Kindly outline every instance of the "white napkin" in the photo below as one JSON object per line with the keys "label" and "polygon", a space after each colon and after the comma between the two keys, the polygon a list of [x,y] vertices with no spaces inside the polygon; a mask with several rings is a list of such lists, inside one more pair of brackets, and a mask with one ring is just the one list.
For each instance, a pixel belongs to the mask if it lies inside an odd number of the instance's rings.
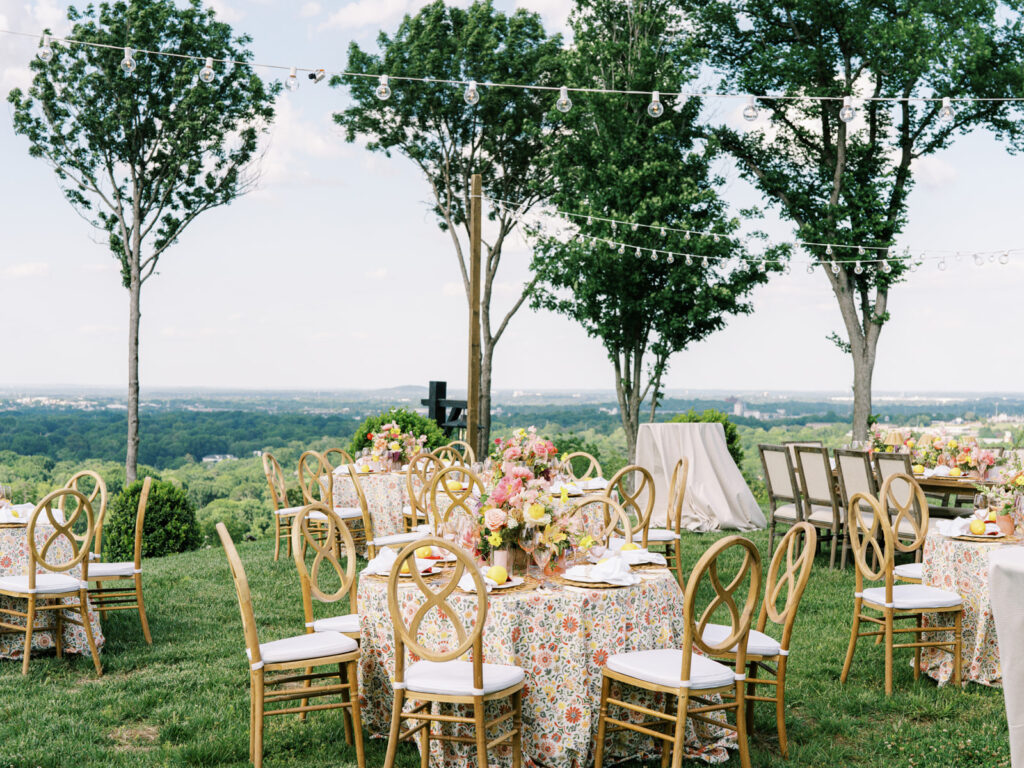
{"label": "white napkin", "polygon": [[[36,506],[30,503],[25,504],[11,505],[0,508],[0,523],[18,523],[27,524]],[[59,510],[53,509],[54,517],[60,520]],[[48,521],[44,513],[43,522]]]}
{"label": "white napkin", "polygon": [[571,495],[583,493],[580,486],[570,481],[564,482],[559,481],[554,483],[550,486],[549,491],[552,495],[559,495],[563,488]]}
{"label": "white napkin", "polygon": [[[458,582],[458,587],[463,590],[469,592],[476,592],[476,584],[471,573],[465,572]],[[481,572],[481,576],[485,586],[486,591],[489,593],[493,588],[497,586],[497,582],[487,577]]]}
{"label": "white napkin", "polygon": [[602,562],[589,566],[574,566],[566,571],[565,577],[571,580],[590,581],[595,581],[624,586],[639,584],[643,580],[631,572],[626,562],[621,557],[610,557]]}
{"label": "white napkin", "polygon": [[940,519],[936,520],[936,528],[941,535],[948,536],[957,536],[969,533],[969,526],[972,518],[963,517],[950,520],[946,520]]}
{"label": "white napkin", "polygon": [[645,548],[641,548],[636,550],[628,550],[624,551],[620,550],[618,555],[626,564],[631,565],[649,564],[666,565],[667,562],[664,556],[656,552],[651,552]]}
{"label": "white napkin", "polygon": [[603,478],[598,477],[585,480],[579,481],[579,486],[584,490],[604,490],[607,486],[607,481]]}
{"label": "white napkin", "polygon": [[930,472],[926,469],[924,476],[929,477],[933,476],[938,477],[948,477],[950,474],[950,467],[945,465],[941,465],[931,469]]}

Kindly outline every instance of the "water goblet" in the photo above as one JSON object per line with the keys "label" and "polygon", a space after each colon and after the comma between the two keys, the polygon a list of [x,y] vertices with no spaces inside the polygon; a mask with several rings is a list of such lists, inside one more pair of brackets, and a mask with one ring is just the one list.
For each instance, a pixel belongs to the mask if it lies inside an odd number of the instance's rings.
{"label": "water goblet", "polygon": [[553,550],[547,546],[537,546],[533,552],[533,558],[540,571],[539,577],[543,584],[547,582],[547,567],[553,555]]}

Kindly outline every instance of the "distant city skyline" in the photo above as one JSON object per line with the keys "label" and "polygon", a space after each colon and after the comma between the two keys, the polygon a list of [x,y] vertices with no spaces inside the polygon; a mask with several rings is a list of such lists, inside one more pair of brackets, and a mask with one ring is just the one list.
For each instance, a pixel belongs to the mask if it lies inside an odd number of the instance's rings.
{"label": "distant city skyline", "polygon": [[[329,117],[348,103],[345,90],[304,82],[298,92],[281,95],[258,192],[202,216],[162,258],[159,273],[142,291],[141,394],[171,388],[346,390],[420,384],[438,378],[461,390],[466,368],[466,302],[448,235],[438,229],[426,203],[430,190],[408,161],[369,153],[359,144],[346,144]],[[1023,249],[1008,265],[951,258],[945,272],[926,264],[890,294],[891,321],[882,332],[875,378],[876,397],[889,393],[1012,392],[1024,388],[1024,357],[1011,332],[1023,326],[1024,231],[1018,226],[1023,162],[986,134],[964,136],[950,150],[920,163],[901,246],[970,251]],[[123,389],[126,381],[127,293],[120,285],[116,264],[100,238],[66,203],[47,164],[28,156],[26,140],[13,134],[9,110],[0,123],[0,231],[0,388],[89,385]],[[843,326],[824,274],[797,268],[753,293],[754,315],[732,318],[727,328],[673,358],[665,386],[671,391],[850,391],[851,363],[826,337]],[[402,14],[422,7],[422,0],[290,4],[274,0],[220,0],[208,3],[239,32],[251,34],[256,61],[341,68],[349,39],[371,47],[379,29],[393,31]],[[600,344],[567,319],[523,309],[495,351],[494,390],[613,390],[612,369]],[[65,4],[50,0],[0,0],[0,29],[66,31]],[[36,40],[0,35],[0,94],[29,82]],[[506,252],[495,303],[505,307],[527,277],[530,253],[519,239]],[[540,12],[549,31],[563,31],[571,1],[525,0],[518,4]],[[758,203],[758,195],[725,164],[726,195],[735,210]],[[778,240],[792,238],[792,227],[769,213],[761,227]],[[573,109],[598,109],[599,100],[579,98]]]}

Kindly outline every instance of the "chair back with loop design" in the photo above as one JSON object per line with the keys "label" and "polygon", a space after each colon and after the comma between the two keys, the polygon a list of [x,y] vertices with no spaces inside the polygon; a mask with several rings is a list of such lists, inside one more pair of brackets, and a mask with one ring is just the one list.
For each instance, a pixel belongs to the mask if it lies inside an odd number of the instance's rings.
{"label": "chair back with loop design", "polygon": [[574,523],[589,534],[596,541],[607,546],[613,534],[624,535],[627,542],[632,538],[632,528],[629,517],[621,505],[606,495],[595,494],[574,501],[562,519],[562,525]]}
{"label": "chair back with loop design", "polygon": [[432,453],[422,452],[417,454],[410,460],[406,474],[406,489],[411,512],[410,529],[414,529],[418,525],[421,517],[424,524],[435,525],[429,510],[429,497],[433,476],[444,467],[440,459]]}
{"label": "chair back with loop design", "polygon": [[144,522],[147,505],[153,479],[150,475],[144,478],[138,502],[135,527],[133,551],[134,569],[137,574],[141,571],[141,565]]}
{"label": "chair back with loop design", "polygon": [[929,508],[923,490],[913,476],[902,473],[895,473],[886,478],[882,485],[878,499],[892,517],[891,524],[894,534],[893,547],[895,552],[907,553],[919,551],[923,546],[929,529]]}
{"label": "chair back with loop design", "polygon": [[[52,492],[42,499],[33,512],[27,527],[27,538],[29,546],[28,575],[28,589],[33,592],[36,588],[36,576],[39,569],[56,573],[66,573],[77,566],[81,567],[80,580],[84,589],[88,576],[89,548],[95,529],[95,520],[92,505],[85,494],[70,488],[63,488]],[[53,531],[47,533],[40,548],[36,538],[37,525],[45,515],[43,524],[51,526]],[[57,543],[66,538],[71,551],[71,557],[61,556]],[[84,522],[84,534],[75,534],[76,525],[82,527]]]}
{"label": "chair back with loop design", "polygon": [[433,452],[445,465],[457,464],[472,465],[475,461],[475,452],[467,442],[459,440],[455,440],[438,449]]}
{"label": "chair back with loop design", "polygon": [[[852,506],[869,507],[873,514],[869,519],[866,515],[851,515],[849,524],[850,544],[854,556],[856,568],[855,597],[860,598],[863,591],[865,579],[872,582],[885,579],[885,602],[887,606],[892,605],[894,578],[893,570],[894,542],[893,530],[887,513],[876,498],[862,494],[855,494],[850,502]],[[873,565],[869,565],[868,551],[873,554]]]}
{"label": "chair back with loop design", "polygon": [[[105,482],[99,474],[91,470],[85,470],[76,473],[68,480],[64,487],[78,491],[86,496],[92,506],[95,517],[95,531],[93,536],[92,559],[97,559],[101,556],[102,538],[102,529],[107,508],[108,492]],[[75,535],[81,540],[82,535],[81,531],[75,531]],[[65,499],[61,499],[62,506]],[[97,507],[97,499],[99,499],[99,503]]]}
{"label": "chair back with loop design", "polygon": [[354,463],[353,457],[344,449],[337,447],[324,451],[322,455],[329,466],[333,469],[342,466],[346,466]]}
{"label": "chair back with loop design", "polygon": [[264,473],[267,480],[271,498],[275,512],[280,509],[284,509],[290,506],[287,499],[287,490],[283,471],[277,459],[270,452],[263,452],[262,461]]}
{"label": "chair back with loop design", "polygon": [[[642,532],[642,546],[647,547],[647,533],[655,503],[655,492],[653,478],[647,469],[639,465],[627,465],[618,471],[609,482],[603,494],[609,497],[614,493],[618,494],[620,506],[627,515],[634,519],[631,526],[634,531]],[[625,530],[616,532],[622,536],[627,536]]]}
{"label": "chair back with loop design", "polygon": [[[388,604],[394,630],[395,662],[394,680],[396,688],[403,685],[407,650],[420,659],[433,662],[444,662],[457,660],[472,650],[473,686],[478,692],[483,690],[483,660],[482,635],[487,613],[487,593],[482,576],[469,554],[461,547],[438,537],[428,537],[409,544],[400,551],[392,568],[387,587]],[[424,579],[415,566],[415,549],[428,545],[454,556],[454,568],[451,579],[432,582],[437,591]],[[421,624],[435,610],[438,618],[452,624],[452,633],[435,633],[453,638],[450,644],[431,646],[421,643]],[[475,587],[475,595],[458,595],[465,600],[476,600],[476,609],[466,617],[446,599],[457,591],[459,581],[465,573],[471,574]],[[404,591],[400,598],[399,584],[402,580],[414,583],[424,601],[409,600],[411,591]],[[409,566],[410,578],[400,579],[400,572],[403,565]],[[412,607],[411,603],[419,602],[408,621],[406,619]]]}
{"label": "chair back with loop design", "polygon": [[[579,451],[567,454],[563,462],[570,477],[574,481],[581,481],[603,477],[602,469],[597,459],[592,455],[583,451]],[[577,472],[576,467],[581,467],[581,471]]]}
{"label": "chair back with loop design", "polygon": [[261,656],[256,623],[253,610],[251,595],[246,574],[232,539],[223,523],[216,523],[216,529],[224,549],[228,561],[238,600],[250,669],[255,671],[262,668],[263,664]]}
{"label": "chair back with loop design", "polygon": [[355,463],[347,465],[348,474],[356,493],[358,506],[360,510],[363,529],[366,541],[367,554],[370,559],[376,556],[378,547],[374,542],[375,532],[372,517],[369,511],[368,503]]}
{"label": "chair back with loop design", "polygon": [[[345,522],[332,510],[321,504],[309,504],[296,514],[291,530],[293,558],[299,575],[307,630],[312,632],[313,612],[312,600],[324,603],[335,603],[348,596],[351,613],[356,613],[357,578],[356,573],[356,550],[353,538]],[[327,519],[309,520],[312,512],[321,513]],[[311,554],[312,562],[307,564]]]}
{"label": "chair back with loop design", "polygon": [[781,647],[788,650],[797,610],[812,569],[817,542],[817,532],[812,524],[800,521],[790,528],[781,540],[770,562],[765,581],[764,596],[756,626],[757,631],[764,632],[768,620],[782,627]]}
{"label": "chair back with loop design", "polygon": [[666,513],[666,519],[665,523],[667,528],[678,534],[681,532],[681,521],[689,470],[689,460],[686,456],[677,461],[672,473],[669,488],[669,503]]}
{"label": "chair back with loop design", "polygon": [[309,449],[300,456],[298,467],[298,475],[305,505],[320,503],[333,510],[333,469],[330,464],[321,453]]}
{"label": "chair back with loop design", "polygon": [[453,465],[443,468],[435,474],[431,483],[429,497],[430,507],[433,517],[434,530],[439,533],[444,532],[449,521],[455,516],[465,515],[472,519],[477,515],[476,500],[482,497],[486,490],[479,477],[468,467],[460,465]]}
{"label": "chair back with loop design", "polygon": [[[735,647],[736,680],[740,681],[746,678],[746,645],[753,617],[760,594],[762,579],[762,565],[758,549],[749,539],[734,535],[721,539],[708,548],[695,565],[687,582],[684,594],[684,618],[685,624],[682,651],[682,667],[679,680],[690,681],[692,655],[694,646],[705,655],[711,657],[732,654]],[[705,629],[709,623],[729,626],[729,634],[718,643],[705,641]],[[701,585],[706,579],[709,583],[714,597],[698,615],[698,596],[709,591]],[[724,608],[728,615],[728,623],[716,619],[716,615]],[[723,582],[722,572],[731,572],[735,568],[734,575]],[[737,712],[738,717],[744,717],[743,712]],[[737,567],[735,561],[742,556]]]}

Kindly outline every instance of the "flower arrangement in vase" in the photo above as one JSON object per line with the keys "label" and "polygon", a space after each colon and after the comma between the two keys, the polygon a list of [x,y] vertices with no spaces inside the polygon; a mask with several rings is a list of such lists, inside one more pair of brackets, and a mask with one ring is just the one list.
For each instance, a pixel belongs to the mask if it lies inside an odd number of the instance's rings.
{"label": "flower arrangement in vase", "polygon": [[370,460],[373,469],[385,470],[389,469],[396,470],[421,451],[427,439],[426,435],[417,436],[409,432],[403,432],[395,421],[382,425],[376,432],[368,433],[367,438],[371,441]]}
{"label": "flower arrangement in vase", "polygon": [[532,426],[527,429],[516,429],[509,439],[494,438],[494,447],[490,455],[494,467],[493,478],[497,480],[511,473],[514,468],[529,470],[529,475],[533,478],[539,478],[550,482],[554,477],[558,464],[557,456],[558,452],[552,441],[538,436],[536,427]]}

